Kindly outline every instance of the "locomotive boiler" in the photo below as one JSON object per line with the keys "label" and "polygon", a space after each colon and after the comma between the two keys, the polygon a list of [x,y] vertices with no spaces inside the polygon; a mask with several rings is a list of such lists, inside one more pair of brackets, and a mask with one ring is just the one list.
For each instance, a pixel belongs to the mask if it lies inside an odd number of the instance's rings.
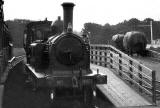
{"label": "locomotive boiler", "polygon": [[148,52],[146,49],[147,42],[147,38],[146,38],[144,33],[139,31],[129,31],[131,32],[127,32],[125,35],[121,34],[117,34],[112,36],[113,45],[120,50],[130,55],[137,54],[143,56],[147,56]]}
{"label": "locomotive boiler", "polygon": [[73,32],[73,9],[74,5],[73,3],[68,3],[68,2],[62,4],[64,12],[63,31],[64,32],[59,35],[54,35],[49,37],[47,41],[44,40],[40,41],[36,40],[33,42],[28,46],[30,50],[26,50],[29,51],[28,58],[29,61],[26,67],[29,76],[34,86],[34,88],[43,87],[50,88],[51,99],[52,98],[53,100],[54,94],[56,97],[56,93],[61,90],[64,92],[65,89],[65,91],[69,91],[72,93],[69,95],[75,95],[82,96],[85,102],[90,103],[92,102],[93,97],[93,93],[95,93],[96,84],[106,84],[107,80],[107,76],[95,72],[90,69],[90,47],[89,43],[85,41],[84,41],[83,37],[78,35]]}

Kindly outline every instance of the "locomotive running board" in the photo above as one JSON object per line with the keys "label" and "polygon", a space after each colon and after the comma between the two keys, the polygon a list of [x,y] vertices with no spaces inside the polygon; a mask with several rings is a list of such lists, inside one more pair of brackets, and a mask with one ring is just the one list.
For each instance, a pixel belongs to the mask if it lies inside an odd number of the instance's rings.
{"label": "locomotive running board", "polygon": [[32,71],[32,75],[37,78],[39,79],[40,78],[45,78],[46,76],[46,74],[42,73],[40,73],[36,72],[34,68],[28,64],[26,64],[27,71],[28,69],[31,73]]}
{"label": "locomotive running board", "polygon": [[37,87],[53,87],[51,88],[58,87],[67,87],[65,88],[72,87],[79,87],[79,85],[84,85],[88,84],[86,85],[97,84],[107,84],[107,77],[106,75],[97,73],[94,70],[92,74],[88,74],[80,77],[81,76],[72,76],[68,75],[60,76],[55,76],[43,73],[40,73],[36,72],[36,71],[33,67],[28,64],[26,64],[26,68],[28,73],[32,80],[32,83]]}

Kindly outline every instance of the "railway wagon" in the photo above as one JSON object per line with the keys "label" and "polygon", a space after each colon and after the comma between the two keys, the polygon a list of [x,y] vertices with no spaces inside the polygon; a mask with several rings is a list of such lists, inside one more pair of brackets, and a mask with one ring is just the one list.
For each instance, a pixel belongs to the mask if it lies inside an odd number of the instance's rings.
{"label": "railway wagon", "polygon": [[112,36],[112,40],[114,44],[115,47],[122,51],[124,51],[123,42],[124,34],[117,34]]}
{"label": "railway wagon", "polygon": [[123,40],[123,46],[126,52],[131,55],[135,53],[136,53],[143,56],[144,55],[146,55],[147,51],[146,52],[147,38],[146,39],[145,35],[143,32],[135,31],[129,31],[131,32],[127,32],[124,37]]}
{"label": "railway wagon", "polygon": [[113,45],[120,50],[130,55],[137,54],[142,56],[146,56],[148,55],[148,51],[146,49],[147,42],[147,38],[146,38],[144,33],[139,31],[129,31],[131,32],[127,32],[125,35],[121,34],[117,34],[112,36]]}
{"label": "railway wagon", "polygon": [[[73,10],[74,4],[69,2],[66,2],[62,4],[63,8],[63,14],[64,12],[63,19],[63,32],[60,34],[51,36],[46,40],[39,41],[37,40],[28,43],[26,47],[31,48],[30,52],[27,52],[29,57],[28,58],[29,61],[26,67],[28,74],[30,80],[31,78],[31,83],[33,84],[34,88],[42,88],[40,87],[48,88],[50,89],[50,93],[51,99],[54,99],[60,91],[69,93],[70,94],[66,96],[76,96],[81,97],[84,101],[85,103],[89,103],[89,104],[93,102],[93,99],[96,93],[96,84],[106,84],[107,82],[107,76],[102,74],[98,72],[94,72],[90,67],[90,44],[83,39],[82,36],[78,35],[73,32]],[[29,38],[28,35],[27,38]]]}

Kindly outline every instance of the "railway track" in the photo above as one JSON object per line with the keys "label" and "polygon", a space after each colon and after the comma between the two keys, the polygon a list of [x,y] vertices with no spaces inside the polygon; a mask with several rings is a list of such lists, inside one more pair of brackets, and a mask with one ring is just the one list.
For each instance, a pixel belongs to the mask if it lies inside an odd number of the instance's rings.
{"label": "railway track", "polygon": [[157,61],[159,61],[160,63],[160,52],[159,51],[149,50],[150,54],[151,57]]}
{"label": "railway track", "polygon": [[152,57],[132,57],[142,63],[146,62],[150,63],[150,62],[154,64],[160,63],[160,59]]}

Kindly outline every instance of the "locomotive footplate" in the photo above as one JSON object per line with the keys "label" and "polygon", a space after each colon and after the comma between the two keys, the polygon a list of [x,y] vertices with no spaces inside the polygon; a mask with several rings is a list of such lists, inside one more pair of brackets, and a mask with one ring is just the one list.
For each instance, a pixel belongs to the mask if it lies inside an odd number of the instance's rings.
{"label": "locomotive footplate", "polygon": [[40,73],[36,72],[30,65],[26,65],[26,69],[28,73],[30,78],[29,78],[34,86],[36,88],[41,87],[58,88],[81,88],[85,86],[88,86],[93,85],[91,86],[98,84],[106,84],[107,82],[107,76],[103,74],[101,74],[94,72],[92,74],[88,74],[83,76],[79,75],[73,75],[55,76],[50,74]]}

